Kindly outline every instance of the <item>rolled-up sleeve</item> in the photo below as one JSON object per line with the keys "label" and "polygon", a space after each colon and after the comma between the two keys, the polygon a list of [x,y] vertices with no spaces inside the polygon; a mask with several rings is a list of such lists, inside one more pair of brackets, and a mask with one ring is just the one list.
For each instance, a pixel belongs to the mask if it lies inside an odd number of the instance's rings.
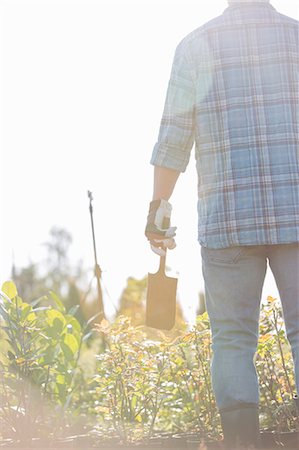
{"label": "rolled-up sleeve", "polygon": [[194,85],[190,70],[186,53],[186,48],[183,41],[177,48],[175,54],[165,102],[159,133],[158,140],[153,149],[151,160],[151,164],[168,168],[183,172],[185,171],[189,161],[191,152],[194,142],[194,106],[195,102]]}

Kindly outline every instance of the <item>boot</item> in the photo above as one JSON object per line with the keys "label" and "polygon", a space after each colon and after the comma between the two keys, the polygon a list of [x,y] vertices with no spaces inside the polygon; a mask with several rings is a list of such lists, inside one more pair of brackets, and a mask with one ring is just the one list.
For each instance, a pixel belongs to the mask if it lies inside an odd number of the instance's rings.
{"label": "boot", "polygon": [[221,422],[224,438],[224,445],[227,450],[246,449],[256,449],[260,448],[259,412],[258,407],[244,404],[244,405],[239,406],[235,409],[228,409],[220,411]]}

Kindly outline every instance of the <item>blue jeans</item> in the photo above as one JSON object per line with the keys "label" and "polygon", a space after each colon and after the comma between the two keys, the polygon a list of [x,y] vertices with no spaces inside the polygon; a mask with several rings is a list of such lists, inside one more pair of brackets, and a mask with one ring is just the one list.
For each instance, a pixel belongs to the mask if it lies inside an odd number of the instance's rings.
{"label": "blue jeans", "polygon": [[213,357],[211,370],[213,387],[217,404],[219,409],[233,408],[246,403],[259,405],[259,385],[254,363],[254,356],[256,351],[259,333],[259,320],[261,296],[268,262],[276,282],[281,299],[288,340],[291,345],[294,363],[297,392],[299,388],[299,243],[295,244],[244,246],[219,249],[201,248],[203,277],[205,282],[206,305],[211,324]]}

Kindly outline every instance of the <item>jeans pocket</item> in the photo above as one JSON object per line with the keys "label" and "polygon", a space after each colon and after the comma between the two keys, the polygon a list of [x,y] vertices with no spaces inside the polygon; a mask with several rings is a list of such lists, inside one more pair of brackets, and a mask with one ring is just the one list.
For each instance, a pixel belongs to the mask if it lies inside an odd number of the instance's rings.
{"label": "jeans pocket", "polygon": [[215,249],[203,247],[201,248],[201,252],[202,258],[206,261],[213,263],[235,264],[239,261],[241,257],[246,251],[246,246],[234,246],[236,247],[223,248],[219,249]]}

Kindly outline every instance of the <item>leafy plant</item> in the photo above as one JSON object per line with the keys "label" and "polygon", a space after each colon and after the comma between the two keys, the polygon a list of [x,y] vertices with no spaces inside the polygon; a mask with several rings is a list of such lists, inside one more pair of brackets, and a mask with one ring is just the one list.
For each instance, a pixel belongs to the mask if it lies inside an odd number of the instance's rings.
{"label": "leafy plant", "polygon": [[15,285],[11,282],[5,282],[2,288],[0,311],[2,319],[1,329],[2,333],[1,340],[5,342],[0,361],[1,379],[0,395],[1,399],[0,418],[7,435],[14,435],[16,439],[23,439],[27,436],[48,434],[59,434],[65,425],[64,414],[74,401],[74,397],[82,379],[82,375],[78,362],[84,339],[80,323],[75,317],[76,307],[66,313],[64,305],[52,291],[49,300],[56,306],[38,306],[41,302],[45,303],[45,296],[29,304],[25,302],[19,297]]}
{"label": "leafy plant", "polygon": [[[157,433],[197,432],[202,438],[217,438],[221,431],[218,413],[212,389],[210,376],[211,344],[209,321],[206,313],[198,317],[195,325],[189,331],[183,323],[173,333],[151,332],[143,325],[134,325],[129,317],[120,314],[111,324],[104,320],[92,329],[93,317],[83,328],[76,317],[78,306],[67,310],[54,291],[28,304],[20,297],[13,282],[9,281],[3,284],[0,299],[0,339],[1,343],[0,364],[0,420],[2,436],[29,442],[32,437],[43,437],[50,440],[89,429],[89,434],[98,441],[108,439],[130,443],[152,437]],[[277,300],[269,297],[261,310],[260,336],[256,361],[260,382],[262,428],[277,431],[299,430],[298,421],[293,401],[295,389],[293,361],[285,332],[281,307]]]}
{"label": "leafy plant", "polygon": [[96,413],[99,419],[99,430],[107,432],[117,436],[124,441],[132,441],[141,437],[150,437],[158,430],[177,432],[192,429],[199,431],[204,435],[215,434],[219,429],[219,423],[209,375],[210,342],[209,331],[204,325],[208,323],[206,315],[191,332],[171,339],[162,333],[158,334],[159,340],[148,340],[142,327],[133,327],[127,317],[121,315],[114,324],[102,323],[99,329],[106,334],[108,348],[105,353],[98,356],[97,373],[94,378],[93,392],[97,402]]}
{"label": "leafy plant", "polygon": [[295,429],[299,429],[297,414],[293,400],[293,397],[296,391],[294,376],[294,367],[289,343],[286,334],[281,306],[278,299],[269,296],[266,303],[262,305],[261,313],[260,334],[256,363],[260,381],[261,389],[261,413],[263,426],[273,430],[282,431]]}

